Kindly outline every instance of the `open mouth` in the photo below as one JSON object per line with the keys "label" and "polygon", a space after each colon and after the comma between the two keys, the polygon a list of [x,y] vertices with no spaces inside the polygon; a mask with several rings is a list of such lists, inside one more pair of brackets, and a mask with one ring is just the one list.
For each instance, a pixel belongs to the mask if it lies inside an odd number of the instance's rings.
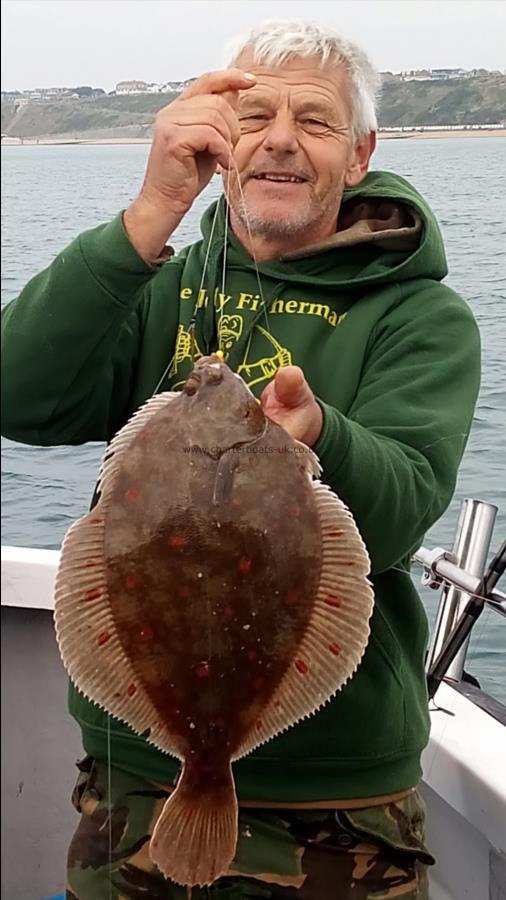
{"label": "open mouth", "polygon": [[266,181],[276,183],[306,183],[308,179],[296,175],[268,173],[259,173],[259,174],[252,176],[253,180],[262,181]]}

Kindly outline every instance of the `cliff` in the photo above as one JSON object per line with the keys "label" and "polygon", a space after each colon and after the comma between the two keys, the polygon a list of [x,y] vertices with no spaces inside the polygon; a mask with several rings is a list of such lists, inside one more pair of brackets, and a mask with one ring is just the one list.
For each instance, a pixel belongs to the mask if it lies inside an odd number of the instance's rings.
{"label": "cliff", "polygon": [[[136,139],[150,138],[155,113],[176,97],[176,93],[168,94],[108,95],[93,98],[65,99],[49,103],[37,102],[15,102],[1,103],[1,122],[2,136],[22,138],[66,137],[70,139],[127,138]],[[380,126],[469,125],[500,123],[506,121],[506,76],[496,75],[452,81],[390,82],[384,85],[380,102],[379,119]]]}

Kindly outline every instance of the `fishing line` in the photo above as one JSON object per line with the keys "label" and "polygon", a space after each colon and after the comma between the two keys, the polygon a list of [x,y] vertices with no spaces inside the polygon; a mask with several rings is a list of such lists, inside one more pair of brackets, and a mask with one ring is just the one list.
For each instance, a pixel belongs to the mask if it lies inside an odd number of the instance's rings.
{"label": "fishing line", "polygon": [[224,302],[225,295],[226,275],[227,243],[228,245],[228,228],[229,214],[228,199],[230,183],[230,166],[227,172],[227,185],[225,195],[225,206],[224,239],[223,258],[222,281],[222,297]]}
{"label": "fishing line", "polygon": [[112,900],[112,815],[112,776],[111,753],[111,719],[109,714],[107,717],[107,758],[108,762],[107,767],[108,777],[108,808],[109,812],[108,823],[108,841],[109,863],[109,900]]}
{"label": "fishing line", "polygon": [[[200,297],[201,297],[208,266],[210,252],[219,210],[219,204],[217,204],[213,219],[207,247],[200,284],[194,311],[189,326],[189,331],[192,335],[195,324],[196,314]],[[166,367],[153,392],[152,396],[156,395],[161,385],[169,372],[176,357],[177,348]]]}
{"label": "fishing line", "polygon": [[[222,282],[222,296],[225,297],[226,261],[228,234],[228,222],[230,211],[230,202],[229,202],[231,171],[233,166],[236,178],[248,234],[259,294],[260,298],[267,331],[271,334],[270,322],[259,270],[258,263],[254,249],[253,236],[246,201],[242,187],[239,170],[236,162],[231,150],[229,151],[229,163],[225,196],[226,213],[225,220]],[[244,360],[247,360],[253,337],[253,329],[249,335],[244,357]],[[219,349],[222,350],[220,328],[218,324],[218,333]]]}
{"label": "fishing line", "polygon": [[[438,574],[437,577],[442,584],[447,587],[452,587],[457,590],[461,590],[462,593],[471,598],[482,600],[484,599],[482,594],[478,595],[467,590],[457,588],[456,585],[446,578]],[[411,573],[399,567],[393,566],[387,571],[394,571],[399,572],[411,579],[412,577]],[[418,566],[423,569],[427,567],[422,563],[417,560],[412,560],[412,564]],[[487,612],[491,612],[489,608]]]}
{"label": "fishing line", "polygon": [[265,299],[263,292],[258,264],[254,248],[253,237],[248,213],[247,204],[241,184],[240,174],[234,157],[230,153],[230,158],[235,170],[237,182],[249,239],[250,240],[251,254],[253,261],[260,295],[267,329],[270,334],[270,324]]}
{"label": "fishing line", "polygon": [[[229,155],[229,165],[227,179],[227,187],[225,193],[225,214],[224,237],[222,283],[222,296],[225,297],[226,270],[227,244],[228,240],[228,223],[230,210],[229,191],[232,167],[235,173],[246,225],[260,298],[267,331],[271,334],[271,330],[267,307],[265,300],[258,263],[254,249],[253,236],[246,202],[241,182],[239,170],[231,149]],[[216,208],[211,227],[196,304],[189,326],[189,331],[192,335],[195,323],[198,302],[202,292],[207,273],[210,251],[214,235],[219,209],[219,201]],[[165,369],[154,390],[153,395],[157,393],[171,368],[176,357],[176,350]],[[220,332],[218,326],[218,341],[219,349],[222,350]],[[251,343],[252,334],[250,334],[246,356]]]}

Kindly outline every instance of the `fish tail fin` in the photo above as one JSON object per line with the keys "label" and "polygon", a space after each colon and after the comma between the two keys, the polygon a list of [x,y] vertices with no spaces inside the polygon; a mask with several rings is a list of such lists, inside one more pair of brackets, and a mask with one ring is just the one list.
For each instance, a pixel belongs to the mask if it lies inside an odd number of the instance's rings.
{"label": "fish tail fin", "polygon": [[181,885],[201,886],[208,885],[227,872],[236,852],[238,805],[230,763],[222,770],[213,772],[214,779],[209,778],[203,785],[201,778],[193,778],[190,766],[185,763],[180,780],[174,792],[166,802],[156,823],[150,843],[150,857],[164,876]]}

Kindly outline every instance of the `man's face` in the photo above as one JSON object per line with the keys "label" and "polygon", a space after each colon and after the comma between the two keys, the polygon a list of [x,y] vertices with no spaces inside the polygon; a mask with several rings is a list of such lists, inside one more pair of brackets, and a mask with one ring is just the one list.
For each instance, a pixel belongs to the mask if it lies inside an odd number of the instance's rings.
{"label": "man's face", "polygon": [[319,59],[298,57],[277,68],[253,64],[250,54],[245,53],[235,62],[238,67],[255,74],[258,84],[240,95],[237,111],[241,129],[241,136],[234,153],[242,188],[242,198],[235,171],[223,174],[233,215],[253,234],[272,239],[307,234],[313,240],[326,236],[334,229],[344,187],[361,180],[365,171],[353,182],[356,166],[356,154],[351,127],[346,71],[343,66],[320,68]]}

